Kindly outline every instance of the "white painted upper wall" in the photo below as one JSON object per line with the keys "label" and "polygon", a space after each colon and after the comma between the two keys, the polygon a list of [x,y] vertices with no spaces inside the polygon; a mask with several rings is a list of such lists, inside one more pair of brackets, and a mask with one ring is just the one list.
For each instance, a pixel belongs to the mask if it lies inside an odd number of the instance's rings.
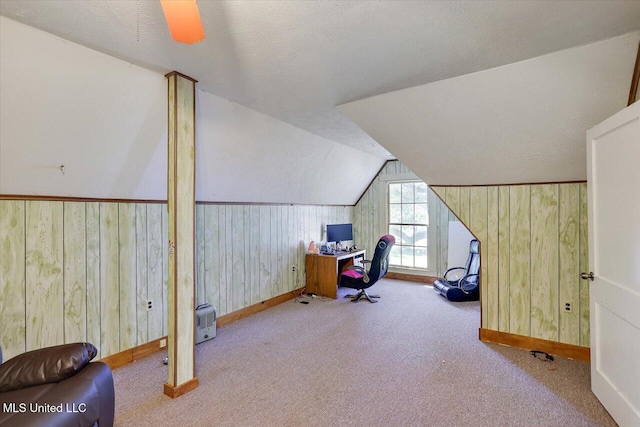
{"label": "white painted upper wall", "polygon": [[202,91],[197,91],[197,155],[196,198],[200,200],[240,202],[265,202],[311,204],[355,204],[382,166],[384,160],[345,145],[339,144],[247,108]]}
{"label": "white painted upper wall", "polygon": [[[167,82],[162,74],[136,66],[5,18],[0,18],[0,194],[38,195],[166,200]],[[197,168],[196,197],[200,201],[255,202],[310,204],[354,204],[380,168],[384,160],[323,138],[239,105],[197,90]],[[59,169],[60,165],[66,166],[64,176]]]}
{"label": "white painted upper wall", "polygon": [[[72,196],[110,198],[166,199],[167,82],[163,75],[135,66],[0,16],[0,194]],[[65,165],[65,175],[59,169],[60,165]]]}
{"label": "white painted upper wall", "polygon": [[328,139],[386,158],[392,158],[381,146],[333,107],[347,102],[488,69],[640,30],[640,0],[522,1],[372,1],[350,0],[298,1],[201,1],[197,4],[207,38],[193,46],[172,42],[159,1],[109,0],[48,0],[44,1],[0,0],[0,14],[7,17],[119,58],[163,73],[178,70],[198,80],[201,89]]}
{"label": "white painted upper wall", "polygon": [[341,105],[339,109],[425,181],[432,185],[463,185],[586,180],[586,155],[585,136],[588,129],[626,106],[640,33],[635,32],[600,42],[561,51],[492,69],[385,94]]}

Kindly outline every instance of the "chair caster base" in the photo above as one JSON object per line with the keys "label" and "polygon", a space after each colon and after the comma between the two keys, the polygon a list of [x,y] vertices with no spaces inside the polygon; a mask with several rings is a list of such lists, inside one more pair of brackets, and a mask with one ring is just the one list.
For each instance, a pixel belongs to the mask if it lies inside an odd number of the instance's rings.
{"label": "chair caster base", "polygon": [[359,302],[362,298],[366,298],[370,303],[375,303],[379,302],[372,299],[375,298],[380,298],[380,296],[378,295],[369,295],[365,290],[361,290],[358,294],[350,294],[343,296],[346,298],[351,298],[353,303]]}

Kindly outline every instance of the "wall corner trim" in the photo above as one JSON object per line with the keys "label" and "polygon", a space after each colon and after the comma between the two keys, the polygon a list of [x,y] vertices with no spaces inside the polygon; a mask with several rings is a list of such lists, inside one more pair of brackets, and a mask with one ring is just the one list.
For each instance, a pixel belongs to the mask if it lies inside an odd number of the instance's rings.
{"label": "wall corner trim", "polygon": [[[105,357],[99,360],[105,363],[113,370],[143,358],[161,350],[167,349],[160,347],[160,340],[167,340],[167,336],[159,338],[137,346]],[[228,314],[220,316],[217,320],[217,328],[224,326],[251,315],[268,309],[295,298],[295,295],[301,292],[304,288],[301,287],[261,302],[249,306]]]}
{"label": "wall corner trim", "polygon": [[539,350],[559,356],[584,362],[590,363],[590,348],[531,337],[519,335],[482,328],[479,328],[479,337],[480,341],[528,350]]}
{"label": "wall corner trim", "polygon": [[220,327],[227,325],[243,318],[248,317],[259,312],[263,311],[290,300],[295,298],[296,293],[300,293],[305,287],[301,287],[269,299],[260,302],[243,308],[228,314],[220,316],[217,320],[217,326]]}
{"label": "wall corner trim", "polygon": [[164,384],[164,394],[172,398],[176,398],[189,392],[193,390],[198,387],[199,383],[198,379],[199,378],[195,377],[177,386],[173,386],[167,383]]}
{"label": "wall corner trim", "polygon": [[167,335],[163,337],[159,338],[137,346],[131,348],[105,357],[99,360],[108,365],[112,370],[128,364],[138,360],[164,349],[160,347],[160,340],[167,340]]}
{"label": "wall corner trim", "polygon": [[413,274],[393,272],[389,271],[385,276],[386,279],[395,280],[399,280],[415,282],[426,284],[433,285],[434,281],[438,279],[437,277],[431,276]]}
{"label": "wall corner trim", "polygon": [[358,204],[372,185],[375,180],[379,177],[381,173],[390,161],[396,161],[394,160],[386,160],[376,174],[374,175],[369,184],[364,190],[358,199],[353,205],[353,206],[357,206]]}
{"label": "wall corner trim", "polygon": [[166,74],[165,75],[166,78],[168,78],[172,76],[178,76],[188,80],[192,81],[194,84],[198,82],[198,81],[191,77],[177,71],[173,71]]}

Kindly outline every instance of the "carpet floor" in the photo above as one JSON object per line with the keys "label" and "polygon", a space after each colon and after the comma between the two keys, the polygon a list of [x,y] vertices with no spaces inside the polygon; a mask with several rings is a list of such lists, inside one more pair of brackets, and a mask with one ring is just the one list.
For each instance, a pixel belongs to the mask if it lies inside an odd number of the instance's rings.
{"label": "carpet floor", "polygon": [[168,368],[161,363],[167,352],[160,352],[114,371],[116,395],[116,426],[362,426],[613,426],[617,425],[591,392],[589,364],[561,358],[549,363],[535,359],[527,351],[479,342],[480,311],[478,302],[452,303],[437,295],[430,286],[396,280],[382,280],[370,289],[382,297],[376,305],[363,300],[356,304],[340,297],[336,300],[315,298],[307,305],[291,301],[218,329],[216,338],[196,346],[198,388],[176,399],[165,396],[162,391]]}

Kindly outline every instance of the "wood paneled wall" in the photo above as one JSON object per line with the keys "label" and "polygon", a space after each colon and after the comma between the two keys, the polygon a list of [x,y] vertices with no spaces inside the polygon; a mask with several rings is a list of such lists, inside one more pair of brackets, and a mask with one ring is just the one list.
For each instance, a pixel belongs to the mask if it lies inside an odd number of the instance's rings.
{"label": "wood paneled wall", "polygon": [[[354,208],[354,233],[357,246],[367,250],[367,256],[371,256],[380,237],[388,232],[388,225],[386,221],[388,209],[387,202],[388,183],[381,179],[384,175],[412,173],[407,167],[399,161],[389,161],[374,180]],[[435,213],[435,217],[431,217],[429,227],[436,227],[435,242],[429,242],[429,250],[436,251],[435,266],[429,266],[438,275],[442,275],[447,268],[448,254],[448,240],[449,220],[455,220],[455,216],[449,209],[438,197],[432,197],[430,193],[429,201],[435,204],[429,210]]]}
{"label": "wood paneled wall", "polygon": [[220,316],[304,286],[305,255],[310,240],[321,241],[327,223],[352,223],[353,207],[346,206],[272,205],[227,205],[199,204],[196,211],[197,259],[197,304],[207,302],[217,307]]}
{"label": "wood paneled wall", "polygon": [[[166,205],[149,203],[82,202],[0,200],[0,343],[5,358],[45,346],[80,341],[94,342],[102,358],[166,335],[167,241],[168,237]],[[344,206],[221,205],[198,205],[196,211],[197,303],[209,302],[217,307],[219,316],[303,286],[304,281],[304,257],[309,240],[321,240],[326,223],[353,222],[353,208]],[[146,300],[152,300],[154,307],[150,312],[146,308]]]}
{"label": "wood paneled wall", "polygon": [[[580,271],[588,271],[587,210],[587,183],[471,187],[433,187],[433,189],[481,242],[481,270],[482,328],[589,347],[589,312],[588,283],[579,279]],[[572,303],[572,312],[564,311],[565,302]]]}
{"label": "wood paneled wall", "polygon": [[[2,200],[0,204],[0,248],[1,252],[0,289],[0,344],[7,357],[47,346],[80,341],[93,342],[99,350],[99,357],[104,357],[166,335],[166,320],[162,306],[166,283],[163,258],[163,227],[166,223],[165,206],[160,204]],[[148,299],[154,300],[155,308],[147,312],[146,303]]]}

